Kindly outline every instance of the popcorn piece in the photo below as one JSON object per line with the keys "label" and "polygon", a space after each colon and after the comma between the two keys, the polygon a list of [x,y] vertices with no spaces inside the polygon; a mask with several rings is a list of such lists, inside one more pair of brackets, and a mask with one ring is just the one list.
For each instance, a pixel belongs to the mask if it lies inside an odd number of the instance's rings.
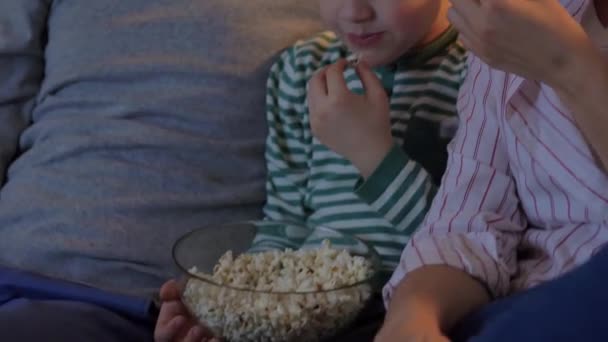
{"label": "popcorn piece", "polygon": [[359,63],[361,56],[361,54],[359,53],[353,53],[347,57],[347,62],[348,62],[350,66],[355,67]]}

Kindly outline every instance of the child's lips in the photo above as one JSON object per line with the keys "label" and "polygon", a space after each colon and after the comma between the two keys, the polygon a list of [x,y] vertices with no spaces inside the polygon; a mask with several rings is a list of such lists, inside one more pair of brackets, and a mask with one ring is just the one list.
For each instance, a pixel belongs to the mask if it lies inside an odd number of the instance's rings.
{"label": "child's lips", "polygon": [[381,41],[381,40],[385,32],[374,32],[376,33],[354,34],[351,33],[347,34],[347,40],[353,45],[357,47],[364,48],[372,47]]}

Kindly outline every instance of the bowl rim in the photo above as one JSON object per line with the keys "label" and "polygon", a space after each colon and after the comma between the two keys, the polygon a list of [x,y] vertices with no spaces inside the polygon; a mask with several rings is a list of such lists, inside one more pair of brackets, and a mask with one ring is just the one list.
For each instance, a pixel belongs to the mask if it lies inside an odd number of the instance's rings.
{"label": "bowl rim", "polygon": [[[381,271],[381,260],[379,255],[374,247],[354,235],[346,233],[324,226],[315,227],[315,229],[321,229],[341,234],[354,239],[366,246],[370,250],[371,257],[364,257],[372,263],[370,275],[364,279],[355,283],[330,289],[305,291],[277,291],[259,290],[243,287],[222,284],[210,279],[205,278],[191,272],[179,262],[176,256],[176,250],[180,243],[201,230],[210,228],[213,225],[208,225],[203,227],[197,228],[183,235],[176,240],[172,247],[172,258],[177,267],[189,278],[193,278],[199,281],[221,288],[229,289],[237,291],[263,294],[286,295],[303,295],[327,293],[340,291],[358,287],[362,285],[368,284],[372,285],[375,279]],[[281,220],[241,220],[220,224],[219,226],[246,224],[251,224],[263,222],[282,224],[289,224],[301,227],[306,226],[300,223]],[[354,254],[356,257],[361,255]]]}

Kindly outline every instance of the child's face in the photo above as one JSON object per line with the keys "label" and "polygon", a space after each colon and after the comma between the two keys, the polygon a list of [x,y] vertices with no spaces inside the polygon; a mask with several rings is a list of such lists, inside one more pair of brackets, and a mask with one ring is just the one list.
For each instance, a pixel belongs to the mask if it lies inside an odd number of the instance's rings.
{"label": "child's face", "polygon": [[446,29],[449,25],[446,15],[449,6],[447,0],[320,0],[321,15],[326,24],[342,38],[352,52],[357,53],[371,66],[389,64],[412,48],[430,41]]}

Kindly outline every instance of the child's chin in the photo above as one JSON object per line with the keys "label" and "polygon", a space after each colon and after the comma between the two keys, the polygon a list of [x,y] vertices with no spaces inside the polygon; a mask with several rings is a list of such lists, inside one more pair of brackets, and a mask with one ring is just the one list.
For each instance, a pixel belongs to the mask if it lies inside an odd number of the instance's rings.
{"label": "child's chin", "polygon": [[362,61],[366,63],[369,67],[373,68],[382,66],[390,64],[390,61],[385,61],[380,58],[377,57],[379,56],[372,56],[363,54],[360,58],[360,61]]}
{"label": "child's chin", "polygon": [[353,55],[356,55],[357,62],[363,62],[370,67],[373,68],[384,66],[391,64],[393,61],[379,53],[377,53],[372,50],[363,50],[363,51],[356,49],[351,49]]}

